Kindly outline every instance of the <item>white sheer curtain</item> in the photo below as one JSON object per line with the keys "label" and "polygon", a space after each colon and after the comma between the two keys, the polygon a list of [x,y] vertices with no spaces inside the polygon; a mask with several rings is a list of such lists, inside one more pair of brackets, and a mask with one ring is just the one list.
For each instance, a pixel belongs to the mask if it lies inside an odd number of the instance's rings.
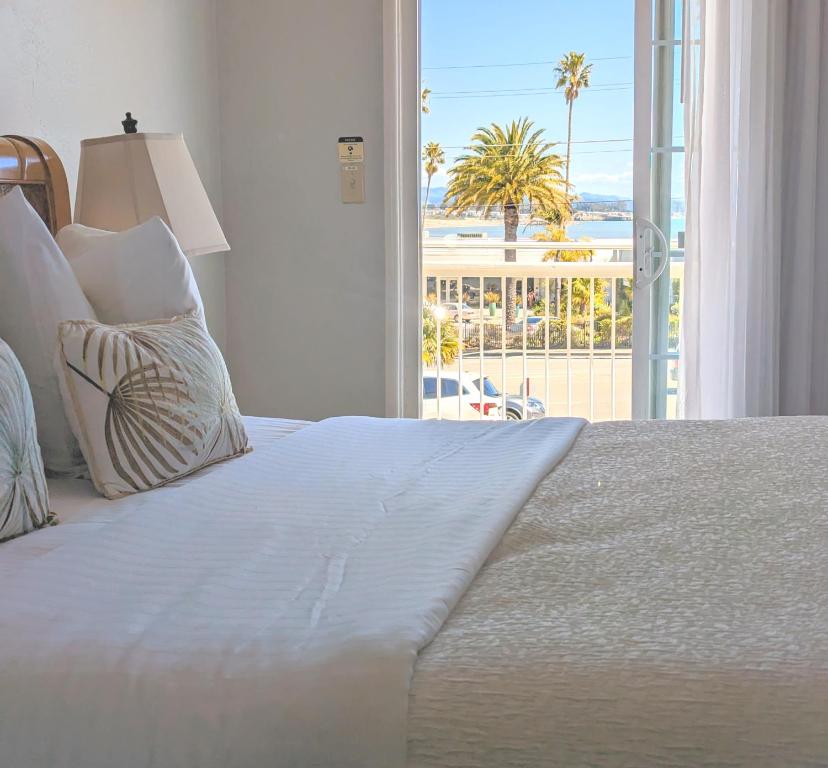
{"label": "white sheer curtain", "polygon": [[687,46],[684,67],[687,176],[687,212],[682,342],[682,399],[686,418],[717,418],[804,413],[828,413],[828,0],[686,0],[685,37],[698,42]]}

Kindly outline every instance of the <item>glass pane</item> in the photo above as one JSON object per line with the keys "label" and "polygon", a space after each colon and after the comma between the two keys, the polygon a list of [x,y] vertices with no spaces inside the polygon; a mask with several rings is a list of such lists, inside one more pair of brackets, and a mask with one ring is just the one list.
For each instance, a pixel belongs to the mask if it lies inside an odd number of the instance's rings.
{"label": "glass pane", "polygon": [[[652,199],[652,219],[664,234],[672,257],[683,243],[684,219],[683,153],[673,151],[679,137],[684,114],[680,102],[681,49],[679,45],[655,43],[653,54],[653,112]],[[668,405],[675,399],[670,375],[672,361],[668,358],[678,350],[680,283],[675,279],[672,266],[651,287],[650,364],[651,399],[650,414],[657,418],[664,418],[671,414]],[[655,35],[657,40],[674,41],[681,35],[681,6],[674,0],[654,0]]]}
{"label": "glass pane", "polygon": [[684,106],[681,100],[681,68],[682,64],[681,49],[676,47],[673,66],[674,71],[673,78],[673,87],[674,91],[672,109],[673,117],[672,121],[673,125],[671,141],[673,146],[683,148],[684,144]]}
{"label": "glass pane", "polygon": [[683,12],[684,0],[675,0],[674,17],[675,38],[680,38],[683,24]]}
{"label": "glass pane", "polygon": [[679,249],[683,252],[684,243],[685,221],[685,153],[682,151],[671,153],[671,198],[669,231],[664,230],[673,249]]}
{"label": "glass pane", "polygon": [[459,390],[458,381],[451,379],[447,379],[441,378],[441,396],[457,396]]}
{"label": "glass pane", "polygon": [[[422,0],[422,87],[430,91],[428,111],[422,111],[422,151],[432,142],[444,151],[440,161],[422,162],[422,281],[425,343],[435,350],[439,326],[442,340],[441,372],[482,382],[488,397],[510,396],[503,413],[517,407],[525,419],[530,406],[547,415],[581,415],[598,419],[631,417],[631,314],[633,157],[635,62],[635,0],[601,0],[599,26],[577,3],[539,3],[532,23],[503,28],[492,22],[490,13],[466,13],[475,4]],[[445,199],[460,158],[469,153],[479,126],[507,125],[524,114],[530,117],[558,156],[574,197],[572,208],[546,220],[540,202],[521,192],[515,261],[502,245],[507,230],[502,201],[495,194],[487,211],[479,203],[459,209]],[[554,65],[571,51],[583,53],[592,70],[590,85],[578,91],[570,136],[569,107],[563,88],[555,88]],[[458,419],[458,398],[443,402],[443,417]],[[462,407],[459,418],[482,418],[483,410]],[[437,359],[432,355],[423,367],[433,374]],[[440,325],[434,322],[434,303],[446,321]],[[620,314],[613,317],[614,298]],[[615,298],[609,285],[618,283]]]}
{"label": "glass pane", "polygon": [[463,289],[463,301],[466,305],[463,319],[470,320],[470,310],[476,310],[479,317],[480,302],[482,298],[480,287],[480,277],[465,277],[462,279]]}

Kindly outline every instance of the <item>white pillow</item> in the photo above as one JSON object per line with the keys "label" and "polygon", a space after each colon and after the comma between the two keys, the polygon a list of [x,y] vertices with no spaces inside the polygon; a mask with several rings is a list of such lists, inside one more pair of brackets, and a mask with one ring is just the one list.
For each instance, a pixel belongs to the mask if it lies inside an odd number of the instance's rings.
{"label": "white pillow", "polygon": [[109,498],[152,489],[214,463],[246,453],[250,447],[222,356],[196,311],[180,317],[146,323],[111,326],[93,322],[67,322],[60,325],[60,358],[66,408],[74,415],[74,422],[96,489]]}
{"label": "white pillow", "polygon": [[85,473],[85,464],[78,444],[65,417],[53,359],[56,353],[59,323],[64,320],[96,319],[94,311],[85,297],[72,270],[43,221],[25,199],[19,187],[0,198],[0,334],[13,349],[22,366],[30,386],[38,427],[38,436],[47,472],[54,475],[74,477]]}
{"label": "white pillow", "polygon": [[100,321],[107,324],[118,324],[150,321],[197,311],[203,316],[203,305],[191,268],[172,233],[162,219],[157,216],[124,232],[110,232],[75,224],[62,228],[57,236],[57,241],[71,265],[84,292],[94,308]]}
{"label": "white pillow", "polygon": [[49,510],[49,498],[40,451],[37,440],[37,432],[30,390],[19,362],[12,351],[4,341],[0,340],[0,541],[15,537],[55,521]]}

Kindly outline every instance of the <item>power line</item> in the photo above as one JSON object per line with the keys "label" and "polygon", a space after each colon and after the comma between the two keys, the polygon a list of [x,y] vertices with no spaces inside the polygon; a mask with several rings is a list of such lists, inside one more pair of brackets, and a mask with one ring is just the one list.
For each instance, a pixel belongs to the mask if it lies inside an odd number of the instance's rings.
{"label": "power line", "polygon": [[[423,71],[473,69],[498,68],[557,65],[560,60],[541,60],[539,61],[481,64],[451,65],[422,67]],[[599,57],[588,60],[591,62],[621,60],[632,60],[634,56],[628,55],[626,56]]]}
{"label": "power line", "polygon": [[[630,147],[625,148],[604,150],[595,150],[575,151],[571,152],[573,156],[591,154],[618,153],[627,153],[632,152],[632,148]],[[521,153],[505,153],[497,155],[497,159],[513,157],[519,157]],[[455,160],[464,155],[452,153],[445,156],[450,160]],[[561,142],[555,146],[557,146],[565,144],[565,142]],[[478,157],[478,155],[470,155],[473,157]]]}
{"label": "power line", "polygon": [[[623,153],[632,151],[632,147],[626,147],[615,149],[587,150],[574,150],[571,155],[601,154],[608,153]],[[508,152],[497,155],[498,158],[511,157],[517,157],[521,154]],[[446,157],[450,160],[455,160],[461,156],[461,153],[446,153]],[[445,147],[447,148],[464,149],[472,152],[476,147],[469,147]],[[565,140],[550,142],[549,143],[555,146],[566,144]],[[673,141],[681,141],[684,137],[675,137]],[[621,142],[630,142],[634,140],[630,139],[628,140],[614,140]],[[491,145],[503,147],[519,145]],[[572,144],[579,143],[573,140]],[[676,147],[682,147],[678,143]],[[675,151],[685,151],[683,149]]]}
{"label": "power line", "polygon": [[[556,91],[561,90],[553,86],[527,86],[527,87],[508,89],[499,88],[489,89],[458,90],[450,91],[432,91],[430,96],[445,95],[487,93],[505,93],[529,90],[536,91]],[[625,86],[633,86],[634,82],[618,82],[614,83],[595,83],[590,85],[589,88],[599,88]],[[588,88],[584,88],[581,92],[585,92]]]}
{"label": "power line", "polygon": [[[572,151],[572,157],[596,154],[609,154],[632,153],[632,147],[618,149],[602,150]],[[458,160],[463,155],[457,154],[451,154],[446,156],[447,162],[452,163]],[[498,155],[498,158],[519,157],[519,153],[506,153],[508,154]],[[685,150],[682,148],[681,150],[677,150],[675,154],[679,154]]]}
{"label": "power line", "polygon": [[[611,138],[607,139],[572,140],[571,144],[600,144],[609,143],[628,142],[633,141],[633,138]],[[441,145],[441,149],[460,149],[469,150],[474,149],[476,145]],[[516,146],[522,146],[518,143],[493,143],[485,145],[488,147],[496,147],[500,148]],[[552,139],[547,142],[554,144],[565,143],[566,139]]]}
{"label": "power line", "polygon": [[[583,140],[572,140],[570,144],[594,144],[617,143],[627,143],[635,140],[631,137],[629,138],[591,139]],[[440,145],[442,149],[455,149],[472,150],[480,145]],[[493,143],[485,145],[488,147],[495,147],[500,148],[518,146],[523,146],[519,143]],[[561,144],[566,143],[566,139],[553,139],[546,142],[553,144]],[[673,136],[673,142],[681,142],[684,136]]]}
{"label": "power line", "polygon": [[[533,89],[522,93],[508,92],[497,92],[462,95],[444,95],[430,96],[430,98],[439,99],[464,99],[487,98],[493,98],[523,96],[542,96],[547,97],[553,93],[554,89],[547,90]],[[628,87],[613,87],[590,89],[582,92],[582,94],[599,93],[615,91],[630,91],[634,87],[630,86]]]}
{"label": "power line", "polygon": [[574,151],[571,153],[573,156],[580,155],[593,154],[616,153],[632,152],[632,147],[628,147],[626,148],[617,149],[599,150]]}
{"label": "power line", "polygon": [[[551,86],[529,86],[509,89],[505,88],[440,91],[431,92],[428,98],[441,99],[483,98],[492,97],[515,96],[545,96],[560,92],[559,88]],[[620,91],[628,91],[634,89],[634,82],[619,82],[617,83],[602,83],[587,87],[580,91],[580,95],[584,95],[597,92]],[[673,85],[678,85],[681,80],[676,80]]]}

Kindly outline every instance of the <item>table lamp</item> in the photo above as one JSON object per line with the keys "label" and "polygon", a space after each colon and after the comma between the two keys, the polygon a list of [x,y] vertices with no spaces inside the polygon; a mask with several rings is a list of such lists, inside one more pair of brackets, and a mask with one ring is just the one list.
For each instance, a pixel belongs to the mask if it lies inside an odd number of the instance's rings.
{"label": "table lamp", "polygon": [[185,254],[191,256],[230,250],[182,135],[163,133],[138,133],[136,123],[128,112],[124,122],[125,134],[82,140],[74,223],[112,231],[122,231],[141,223],[156,215],[161,217],[173,232]]}

